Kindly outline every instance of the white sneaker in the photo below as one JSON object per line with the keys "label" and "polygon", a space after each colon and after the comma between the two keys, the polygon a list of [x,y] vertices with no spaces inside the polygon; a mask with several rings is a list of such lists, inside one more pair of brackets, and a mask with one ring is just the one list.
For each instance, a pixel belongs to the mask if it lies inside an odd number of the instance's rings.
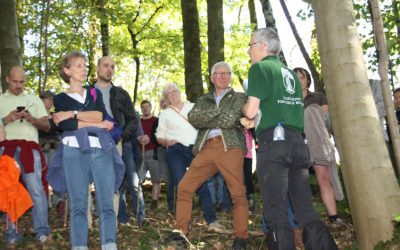
{"label": "white sneaker", "polygon": [[40,244],[42,244],[46,243],[49,239],[50,238],[46,235],[41,235],[38,240]]}
{"label": "white sneaker", "polygon": [[215,221],[211,223],[208,226],[208,231],[216,232],[218,233],[222,233],[227,231],[226,227],[221,224],[217,221]]}

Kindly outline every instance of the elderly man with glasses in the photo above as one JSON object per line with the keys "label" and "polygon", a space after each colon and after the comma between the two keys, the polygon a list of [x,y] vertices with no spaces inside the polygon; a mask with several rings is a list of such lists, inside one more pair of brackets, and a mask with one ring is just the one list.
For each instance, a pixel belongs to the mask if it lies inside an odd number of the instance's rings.
{"label": "elderly man with glasses", "polygon": [[[184,234],[188,234],[192,213],[192,200],[194,192],[205,182],[219,171],[223,177],[230,192],[233,204],[233,224],[235,237],[232,248],[240,250],[246,248],[246,240],[248,237],[248,204],[246,199],[243,172],[243,163],[246,147],[243,128],[240,123],[240,119],[242,116],[242,108],[246,100],[244,93],[238,93],[229,87],[231,79],[231,66],[224,62],[218,62],[212,67],[211,74],[211,80],[214,84],[215,90],[199,98],[193,108],[188,115],[189,122],[199,131],[193,150],[195,156],[188,170],[179,185],[177,198],[176,221],[175,228],[182,231]],[[182,238],[177,234],[176,239]]]}

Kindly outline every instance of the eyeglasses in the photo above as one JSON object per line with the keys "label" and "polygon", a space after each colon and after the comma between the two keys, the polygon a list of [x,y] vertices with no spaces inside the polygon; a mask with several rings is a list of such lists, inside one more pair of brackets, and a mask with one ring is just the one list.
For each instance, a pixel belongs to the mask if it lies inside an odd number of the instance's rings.
{"label": "eyeglasses", "polygon": [[248,46],[251,47],[251,46],[262,42],[252,42],[254,43],[249,43]]}
{"label": "eyeglasses", "polygon": [[173,90],[166,93],[168,96],[169,96],[173,95],[178,92],[177,90]]}
{"label": "eyeglasses", "polygon": [[231,76],[231,72],[226,72],[216,73],[216,72],[213,74],[219,77],[227,77]]}

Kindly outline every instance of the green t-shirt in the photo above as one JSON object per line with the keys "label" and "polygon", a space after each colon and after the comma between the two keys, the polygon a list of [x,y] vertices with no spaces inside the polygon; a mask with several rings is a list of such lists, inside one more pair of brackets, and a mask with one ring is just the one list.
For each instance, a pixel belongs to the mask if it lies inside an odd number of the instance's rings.
{"label": "green t-shirt", "polygon": [[283,125],[302,133],[304,129],[304,105],[301,84],[297,76],[294,72],[283,65],[276,56],[267,56],[259,62],[251,66],[248,77],[248,96],[252,96],[260,99],[260,104],[261,118],[256,130],[257,137],[263,130],[274,127],[279,121]]}

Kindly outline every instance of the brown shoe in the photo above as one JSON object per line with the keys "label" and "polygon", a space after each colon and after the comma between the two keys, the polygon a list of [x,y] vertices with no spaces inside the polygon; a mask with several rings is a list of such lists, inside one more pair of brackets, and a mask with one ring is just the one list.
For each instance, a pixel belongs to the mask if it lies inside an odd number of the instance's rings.
{"label": "brown shoe", "polygon": [[296,249],[304,249],[304,246],[302,236],[302,229],[300,228],[296,228],[294,229],[293,230],[294,236]]}

